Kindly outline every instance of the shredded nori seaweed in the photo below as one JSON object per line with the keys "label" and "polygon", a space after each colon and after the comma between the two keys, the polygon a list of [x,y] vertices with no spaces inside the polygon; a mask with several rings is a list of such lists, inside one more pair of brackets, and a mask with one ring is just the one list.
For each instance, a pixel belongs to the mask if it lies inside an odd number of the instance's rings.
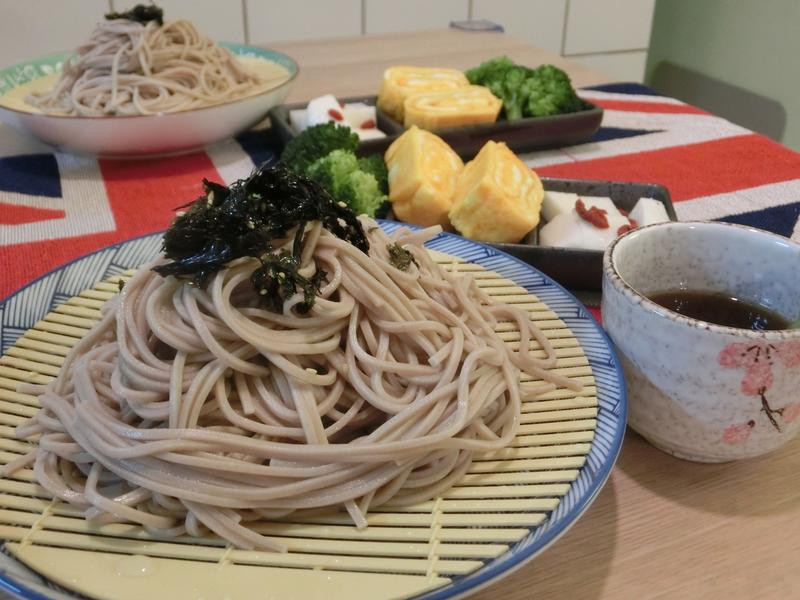
{"label": "shredded nori seaweed", "polygon": [[163,25],[163,9],[153,4],[146,5],[142,4],[138,4],[129,10],[122,12],[110,12],[104,15],[106,20],[125,19],[137,22],[145,25],[150,21],[156,21],[160,26]]}
{"label": "shredded nori seaweed", "polygon": [[[263,264],[252,274],[251,281],[270,309],[280,311],[284,300],[300,289],[304,292],[305,300],[297,309],[302,312],[309,309],[324,277],[324,272],[309,280],[298,273],[303,228],[307,222],[318,221],[332,233],[365,252],[369,251],[369,244],[361,224],[351,210],[337,202],[317,183],[282,166],[256,169],[247,179],[236,181],[230,187],[204,180],[205,193],[188,206],[188,210],[176,219],[164,235],[163,252],[171,262],[153,268],[161,275],[192,276],[199,285],[203,285],[208,276],[233,260],[242,257],[257,257]],[[292,252],[271,253],[271,240],[284,238],[294,226],[297,230]]]}
{"label": "shredded nori seaweed", "polygon": [[406,271],[411,263],[419,266],[412,253],[406,249],[395,243],[393,244],[388,244],[387,249],[389,253],[390,263],[396,268],[403,271]]}
{"label": "shredded nori seaweed", "polygon": [[324,270],[318,269],[310,279],[302,276],[298,272],[300,264],[299,255],[285,250],[279,253],[267,255],[262,261],[262,266],[254,271],[251,277],[251,282],[258,291],[267,307],[274,312],[282,312],[283,303],[299,289],[303,292],[304,300],[296,305],[298,312],[305,313],[313,306],[315,298],[326,275]]}

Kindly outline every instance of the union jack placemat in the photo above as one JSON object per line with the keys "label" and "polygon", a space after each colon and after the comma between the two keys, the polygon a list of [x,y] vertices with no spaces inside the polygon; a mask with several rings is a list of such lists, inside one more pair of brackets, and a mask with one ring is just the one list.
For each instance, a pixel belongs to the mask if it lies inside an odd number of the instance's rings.
{"label": "union jack placemat", "polygon": [[[88,158],[61,153],[0,125],[0,298],[60,265],[109,244],[166,228],[174,215],[174,209],[199,195],[202,177],[229,183],[248,174],[257,164],[277,158],[273,140],[264,131],[253,131],[200,152],[178,157],[129,161]],[[528,154],[522,157],[543,176],[660,183],[669,189],[679,219],[713,219],[751,225],[800,240],[800,155],[760,135],[677,100],[662,96],[641,85],[615,84],[580,90],[580,96],[605,108],[602,127],[588,143]]]}

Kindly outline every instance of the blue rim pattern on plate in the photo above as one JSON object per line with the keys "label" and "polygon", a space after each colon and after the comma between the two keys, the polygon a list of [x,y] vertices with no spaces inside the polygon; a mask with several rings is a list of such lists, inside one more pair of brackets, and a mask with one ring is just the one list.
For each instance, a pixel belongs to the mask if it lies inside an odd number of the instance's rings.
{"label": "blue rim pattern on plate", "polygon": [[[426,244],[431,249],[450,254],[481,266],[513,281],[543,301],[562,319],[579,341],[592,368],[597,388],[598,409],[596,430],[586,462],[567,493],[543,523],[530,529],[530,533],[504,553],[471,574],[455,578],[451,584],[419,596],[417,600],[444,600],[463,596],[520,566],[550,545],[576,521],[592,502],[609,476],[622,444],[627,414],[625,386],[621,368],[609,338],[581,303],[560,285],[534,268],[502,252],[456,235],[443,233]],[[22,334],[57,305],[99,281],[146,262],[160,250],[162,233],[154,233],[113,245],[77,259],[42,276],[10,296],[0,306],[0,350],[3,354]],[[34,600],[45,598],[42,594],[17,581],[4,572],[0,572],[0,587]],[[82,597],[44,579],[45,585],[75,598]],[[388,233],[406,224],[384,221],[380,224]]]}

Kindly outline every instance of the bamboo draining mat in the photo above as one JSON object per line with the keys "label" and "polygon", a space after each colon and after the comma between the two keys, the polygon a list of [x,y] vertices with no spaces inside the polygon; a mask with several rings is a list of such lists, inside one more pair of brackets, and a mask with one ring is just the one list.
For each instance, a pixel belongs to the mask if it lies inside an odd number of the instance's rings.
{"label": "bamboo draining mat", "polygon": [[[439,587],[476,570],[502,554],[544,522],[577,477],[590,448],[596,426],[597,402],[593,372],[577,339],[552,310],[513,282],[481,267],[444,254],[433,253],[446,268],[471,273],[492,298],[524,308],[557,348],[557,371],[585,385],[580,394],[560,389],[524,404],[520,433],[509,448],[479,458],[460,483],[434,500],[403,509],[377,510],[368,515],[369,528],[358,531],[344,514],[260,524],[259,530],[281,540],[290,548],[287,554],[238,550],[217,539],[182,538],[166,541],[157,541],[136,525],[114,524],[95,529],[86,524],[79,510],[52,499],[35,483],[30,468],[19,472],[12,478],[0,480],[0,535],[10,552],[42,575],[66,588],[91,597],[137,599],[156,597],[183,598],[248,598],[252,597],[321,599],[406,597]],[[29,443],[14,438],[14,427],[34,414],[38,407],[36,398],[15,391],[20,382],[46,382],[53,378],[70,347],[98,320],[100,307],[118,291],[117,276],[84,291],[60,305],[19,338],[0,360],[0,462],[4,463],[29,450]],[[519,333],[507,322],[497,328],[512,347],[519,346]],[[120,275],[127,280],[132,270]]]}

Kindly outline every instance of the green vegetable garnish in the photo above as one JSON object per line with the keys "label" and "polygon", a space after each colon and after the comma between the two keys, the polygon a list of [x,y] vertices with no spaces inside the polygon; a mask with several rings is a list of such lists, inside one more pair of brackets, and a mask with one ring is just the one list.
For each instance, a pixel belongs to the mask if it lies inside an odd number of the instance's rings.
{"label": "green vegetable garnish", "polygon": [[318,269],[310,280],[297,272],[300,266],[300,256],[285,250],[278,254],[271,254],[262,259],[262,267],[256,270],[251,277],[251,281],[269,309],[275,312],[281,312],[284,301],[294,294],[299,289],[303,292],[304,300],[297,305],[297,310],[302,313],[306,312],[313,306],[315,298],[326,275],[324,270]]}
{"label": "green vegetable garnish", "polygon": [[[339,204],[316,182],[282,167],[258,168],[246,179],[237,181],[229,187],[204,180],[204,194],[190,204],[186,213],[178,217],[164,235],[163,250],[170,262],[153,268],[161,275],[192,276],[201,286],[210,274],[222,268],[232,260],[242,257],[257,257],[262,263],[250,279],[270,309],[280,310],[283,300],[300,288],[306,300],[297,308],[302,311],[310,307],[324,275],[308,280],[297,273],[301,250],[302,232],[306,223],[319,220],[326,229],[365,252],[369,251],[369,244],[361,224],[350,209]],[[296,226],[297,230],[292,252],[272,253],[271,241],[284,238]]]}
{"label": "green vegetable garnish", "polygon": [[395,243],[393,244],[388,244],[387,247],[390,257],[390,264],[399,270],[406,271],[411,263],[419,266],[412,253],[406,249]]}
{"label": "green vegetable garnish", "polygon": [[585,104],[577,95],[572,87],[569,77],[565,72],[552,65],[542,65],[533,71],[532,76],[526,79],[522,91],[523,95],[527,97],[527,105],[524,113],[531,116],[542,116],[580,111],[585,108]]}
{"label": "green vegetable garnish", "polygon": [[543,65],[535,69],[515,64],[508,56],[502,56],[486,61],[477,67],[467,71],[466,75],[471,84],[487,86],[493,94],[502,99],[505,117],[510,121],[524,117],[544,116],[581,111],[586,108],[586,104],[577,96],[568,76],[565,72],[552,65]]}
{"label": "green vegetable garnish", "polygon": [[338,201],[344,202],[358,214],[365,214],[371,217],[384,216],[388,211],[388,173],[383,157],[377,154],[364,158],[356,158],[355,151],[358,145],[358,136],[347,127],[327,123],[309,128],[288,143],[281,156],[281,163],[294,171],[307,175],[319,183]]}
{"label": "green vegetable garnish", "polygon": [[359,158],[358,163],[360,170],[372,174],[376,179],[380,190],[384,195],[388,194],[388,171],[383,157],[379,154],[374,154],[364,158]]}
{"label": "green vegetable garnish", "polygon": [[317,160],[325,156],[334,150],[340,149],[355,152],[359,143],[359,136],[346,127],[338,126],[333,123],[326,123],[308,128],[301,134],[289,141],[282,152],[280,162],[288,168],[300,173],[305,173],[310,165]]}
{"label": "green vegetable garnish", "polygon": [[306,172],[308,176],[321,184],[334,198],[347,204],[357,214],[366,214],[373,217],[386,200],[386,195],[381,191],[377,178],[371,173],[361,169],[361,163],[352,152],[340,149],[334,151],[312,163]]}
{"label": "green vegetable garnish", "polygon": [[156,21],[159,25],[163,25],[163,9],[153,4],[148,5],[138,4],[134,8],[123,12],[110,12],[104,15],[106,20],[125,19],[141,23],[144,25],[151,21]]}

